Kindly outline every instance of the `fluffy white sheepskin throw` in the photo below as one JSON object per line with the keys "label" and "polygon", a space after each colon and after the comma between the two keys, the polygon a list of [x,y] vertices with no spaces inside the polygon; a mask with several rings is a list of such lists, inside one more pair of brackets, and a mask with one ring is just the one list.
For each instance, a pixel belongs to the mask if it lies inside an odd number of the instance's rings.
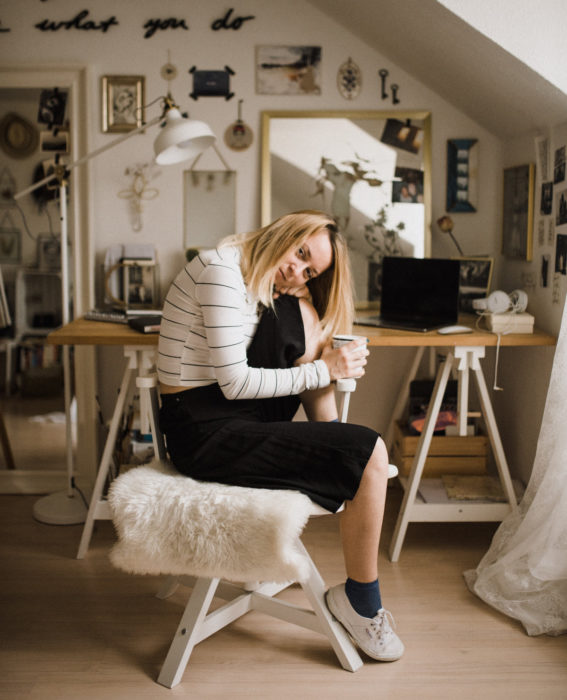
{"label": "fluffy white sheepskin throw", "polygon": [[155,461],[126,472],[113,482],[108,497],[118,538],[110,553],[110,559],[115,566],[130,573],[188,575],[223,578],[234,581],[304,581],[308,575],[308,560],[297,546],[297,541],[306,523],[313,505],[308,497],[298,492],[290,491],[246,488],[199,482],[178,473],[166,463]]}

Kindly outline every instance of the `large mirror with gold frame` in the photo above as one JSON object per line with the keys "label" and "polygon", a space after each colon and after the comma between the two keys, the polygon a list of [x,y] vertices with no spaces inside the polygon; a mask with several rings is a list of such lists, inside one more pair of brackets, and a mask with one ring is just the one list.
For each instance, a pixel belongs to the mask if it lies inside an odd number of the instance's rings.
{"label": "large mirror with gold frame", "polygon": [[267,223],[284,213],[301,209],[318,209],[328,212],[336,218],[349,243],[358,307],[373,306],[380,299],[381,261],[385,255],[430,256],[431,186],[430,113],[424,111],[267,111],[262,113],[262,224]]}

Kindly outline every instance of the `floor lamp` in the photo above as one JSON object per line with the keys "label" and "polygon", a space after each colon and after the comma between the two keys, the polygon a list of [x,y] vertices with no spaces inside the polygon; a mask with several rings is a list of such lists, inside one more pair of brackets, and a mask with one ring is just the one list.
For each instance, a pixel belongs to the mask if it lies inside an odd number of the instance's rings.
{"label": "floor lamp", "polygon": [[[156,124],[161,123],[161,129],[154,142],[155,161],[160,165],[174,164],[196,157],[215,142],[215,137],[208,125],[203,122],[190,119],[182,114],[170,95],[161,98],[163,110],[160,116],[67,165],[57,164],[53,173],[13,196],[17,200],[38,188],[54,181],[58,181],[61,228],[61,274],[62,296],[62,324],[66,324],[70,320],[69,297],[69,279],[67,201],[68,176],[71,170]],[[66,422],[66,455],[67,489],[41,498],[34,505],[33,511],[35,519],[50,524],[77,524],[85,521],[87,508],[74,483],[74,462],[71,417],[71,404],[72,400],[70,346],[63,346],[64,399]]]}

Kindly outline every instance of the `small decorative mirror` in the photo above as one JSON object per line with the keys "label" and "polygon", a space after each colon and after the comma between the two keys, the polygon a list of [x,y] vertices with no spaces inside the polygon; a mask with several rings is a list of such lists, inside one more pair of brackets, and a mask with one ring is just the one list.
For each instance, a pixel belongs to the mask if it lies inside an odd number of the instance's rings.
{"label": "small decorative mirror", "polygon": [[262,221],[264,225],[284,213],[302,209],[320,209],[334,216],[347,239],[351,253],[358,307],[374,306],[380,296],[381,260],[386,255],[425,257],[430,255],[431,186],[430,149],[430,113],[422,111],[331,111],[310,112],[279,111],[262,113]]}
{"label": "small decorative mirror", "polygon": [[224,237],[235,233],[236,179],[236,172],[229,170],[186,170],[184,174],[184,248],[212,248]]}

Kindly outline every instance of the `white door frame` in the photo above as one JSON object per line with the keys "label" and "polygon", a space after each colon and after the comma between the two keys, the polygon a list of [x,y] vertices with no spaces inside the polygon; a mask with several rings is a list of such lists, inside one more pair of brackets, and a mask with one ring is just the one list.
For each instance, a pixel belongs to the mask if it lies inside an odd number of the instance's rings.
{"label": "white door frame", "polygon": [[[70,124],[69,133],[73,160],[88,153],[88,124],[87,111],[88,69],[84,66],[59,64],[55,65],[0,65],[0,88],[65,88],[69,89],[67,107]],[[81,315],[94,303],[94,242],[91,231],[89,172],[89,162],[71,172],[69,231],[72,248],[71,262],[73,273],[74,288],[72,297],[74,318]],[[75,391],[77,402],[77,431],[76,466],[77,478],[84,482],[92,483],[96,474],[97,458],[97,443],[96,436],[97,414],[95,409],[96,379],[95,353],[93,347],[76,347],[75,352]],[[40,493],[66,487],[66,469],[62,463],[61,474],[52,471],[50,477],[38,470],[23,470],[17,473],[17,465],[10,478],[8,470],[0,472],[0,493]]]}

